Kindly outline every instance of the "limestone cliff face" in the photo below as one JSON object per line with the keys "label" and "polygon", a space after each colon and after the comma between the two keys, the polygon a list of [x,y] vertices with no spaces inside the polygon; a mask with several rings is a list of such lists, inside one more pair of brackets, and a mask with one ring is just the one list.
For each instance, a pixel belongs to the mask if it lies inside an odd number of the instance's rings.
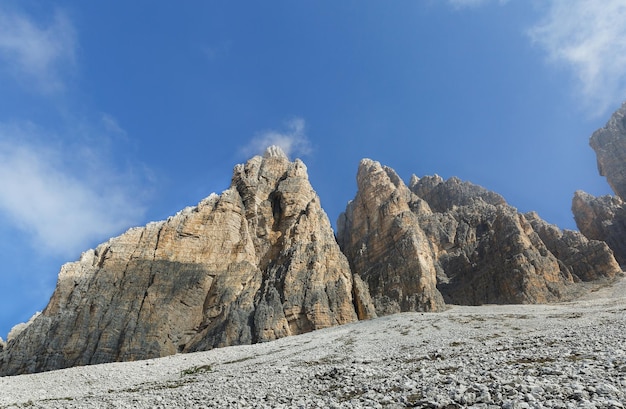
{"label": "limestone cliff face", "polygon": [[[309,183],[305,165],[298,160],[291,163],[279,149],[272,148],[262,157],[254,157],[244,165],[235,166],[231,187],[219,196],[211,195],[196,207],[186,209],[165,221],[133,229],[83,254],[80,260],[62,266],[56,289],[46,309],[11,342],[0,356],[0,374],[4,375],[39,371],[105,362],[134,360],[231,345],[261,342],[357,320],[353,300],[353,281],[347,260],[339,250],[330,223]],[[364,311],[370,308],[366,295],[359,294]]]}
{"label": "limestone cliff face", "polygon": [[425,206],[424,211],[430,211],[427,204],[413,194],[393,170],[369,159],[363,159],[360,164],[357,176],[358,191],[355,198],[347,207],[338,220],[338,240],[351,265],[354,274],[368,284],[377,315],[385,315],[403,311],[438,311],[444,308],[443,298],[437,289],[435,261],[431,244],[419,225],[419,220],[411,208]]}
{"label": "limestone cliff face", "polygon": [[[358,192],[338,221],[339,242],[355,273],[368,282],[378,315],[414,309],[440,309],[440,294],[447,303],[472,305],[488,303],[536,303],[556,301],[567,298],[569,285],[581,280],[592,280],[602,277],[612,277],[620,271],[610,250],[602,243],[585,239],[582,235],[571,232],[563,232],[541,220],[536,214],[523,215],[507,204],[502,197],[479,186],[452,177],[445,181],[437,176],[419,178],[412,176],[408,189],[393,170],[370,160],[363,160],[357,176]],[[410,303],[409,300],[430,300],[425,303]]]}

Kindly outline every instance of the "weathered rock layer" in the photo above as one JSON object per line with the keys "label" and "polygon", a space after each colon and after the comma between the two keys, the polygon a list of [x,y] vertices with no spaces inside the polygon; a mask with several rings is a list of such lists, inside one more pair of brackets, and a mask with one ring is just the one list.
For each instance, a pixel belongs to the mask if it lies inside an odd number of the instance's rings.
{"label": "weathered rock layer", "polygon": [[194,208],[188,208],[165,221],[133,229],[83,254],[80,260],[62,267],[56,289],[46,309],[14,339],[0,357],[0,374],[7,375],[106,362],[135,360],[223,346],[266,341],[357,320],[354,307],[352,278],[348,263],[337,244],[330,223],[309,183],[305,165],[300,161],[290,162],[280,150],[271,148],[265,154],[235,168],[231,187],[219,196],[213,194]]}

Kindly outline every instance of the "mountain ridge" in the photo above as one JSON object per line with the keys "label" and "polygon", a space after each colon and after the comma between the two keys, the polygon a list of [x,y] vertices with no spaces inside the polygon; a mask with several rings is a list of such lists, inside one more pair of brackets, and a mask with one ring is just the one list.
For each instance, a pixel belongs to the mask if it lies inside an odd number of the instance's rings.
{"label": "mountain ridge", "polygon": [[[193,207],[188,207],[165,220],[135,227],[82,254],[79,260],[62,266],[55,290],[47,307],[27,324],[16,326],[5,343],[0,342],[0,376],[37,372],[98,363],[138,360],[232,345],[258,343],[360,320],[403,312],[444,311],[447,304],[467,305],[558,302],[580,296],[580,283],[609,281],[623,275],[609,239],[599,240],[589,234],[563,230],[540,219],[536,213],[521,214],[500,195],[455,177],[445,180],[437,176],[412,177],[407,185],[392,168],[370,159],[362,159],[357,174],[357,192],[337,221],[336,234],[308,178],[306,165],[300,159],[290,160],[279,147],[269,147],[264,153],[234,167],[231,186],[219,195],[213,193]],[[626,139],[619,127],[606,127],[618,131],[611,143]],[[603,166],[608,175],[622,170]]]}

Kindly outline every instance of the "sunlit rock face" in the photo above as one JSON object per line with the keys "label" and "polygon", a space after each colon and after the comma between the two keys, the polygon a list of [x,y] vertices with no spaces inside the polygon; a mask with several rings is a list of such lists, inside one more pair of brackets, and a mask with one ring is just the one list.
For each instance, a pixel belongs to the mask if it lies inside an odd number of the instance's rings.
{"label": "sunlit rock face", "polygon": [[[46,309],[14,338],[0,356],[0,374],[4,375],[42,371],[74,366],[116,361],[128,361],[225,346],[261,342],[350,322],[357,319],[353,301],[353,282],[348,263],[336,242],[332,228],[309,182],[305,165],[299,159],[291,162],[279,148],[270,148],[263,157],[258,156],[235,168],[230,188],[219,195],[211,195],[195,207],[186,209],[165,221],[133,229],[83,254],[80,260],[63,266],[53,295]],[[371,309],[366,295],[360,294],[363,311]]]}
{"label": "sunlit rock face", "polygon": [[592,281],[604,278],[612,278],[621,273],[621,268],[608,245],[603,241],[589,239],[579,232],[570,230],[563,230],[542,220],[534,211],[524,215],[549,250],[559,261],[562,271],[566,274],[571,274],[576,280],[587,281]]}
{"label": "sunlit rock face", "polygon": [[370,160],[363,160],[357,176],[358,193],[338,220],[338,240],[355,273],[368,283],[377,313],[381,315],[400,311],[421,310],[428,311],[442,308],[441,298],[447,303],[475,305],[489,303],[537,303],[557,301],[568,298],[571,286],[578,281],[612,277],[620,271],[608,247],[602,243],[588,240],[578,233],[564,232],[542,220],[534,213],[523,215],[507,204],[502,197],[479,186],[453,178],[444,181],[440,176],[412,177],[408,188],[393,170]]}

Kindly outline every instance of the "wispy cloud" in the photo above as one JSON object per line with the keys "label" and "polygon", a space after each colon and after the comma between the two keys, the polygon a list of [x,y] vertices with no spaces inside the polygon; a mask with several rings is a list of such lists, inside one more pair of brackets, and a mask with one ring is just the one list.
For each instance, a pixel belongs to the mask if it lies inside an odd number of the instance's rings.
{"label": "wispy cloud", "polygon": [[280,146],[288,157],[310,154],[311,150],[311,144],[305,132],[306,126],[304,119],[296,117],[286,122],[284,131],[269,130],[261,133],[251,140],[250,143],[241,149],[241,153],[246,156],[250,156],[263,153],[267,147],[274,145]]}
{"label": "wispy cloud", "polygon": [[232,41],[224,41],[210,45],[201,46],[201,50],[205,57],[210,61],[214,61],[219,59],[225,56],[229,53],[232,46]]}
{"label": "wispy cloud", "polygon": [[[549,60],[571,72],[575,79],[576,89],[575,96],[581,100],[581,106],[593,116],[605,115],[607,111],[614,109],[626,99],[626,2],[622,0],[547,0],[533,4],[539,7],[543,16],[538,23],[528,30],[528,34],[532,41],[546,51]],[[509,0],[448,0],[449,4],[456,9],[475,7],[496,3],[503,4]]]}
{"label": "wispy cloud", "polygon": [[143,214],[142,197],[137,178],[114,164],[111,158],[96,147],[81,145],[69,145],[43,133],[33,125],[0,125],[0,218],[4,224],[11,225],[23,231],[31,238],[33,247],[47,253],[68,256],[75,256],[93,241],[105,239],[138,222]]}
{"label": "wispy cloud", "polygon": [[101,121],[103,126],[105,130],[114,134],[122,136],[126,136],[127,132],[121,127],[116,119],[112,115],[105,113],[101,113]]}
{"label": "wispy cloud", "polygon": [[459,9],[472,7],[476,7],[484,5],[495,2],[502,4],[506,3],[509,0],[448,0],[449,4],[451,4],[454,8]]}
{"label": "wispy cloud", "polygon": [[67,67],[73,65],[75,60],[76,40],[74,27],[68,17],[61,12],[56,12],[51,21],[44,23],[39,23],[19,12],[0,7],[0,60],[11,75],[24,83],[35,87],[37,91],[45,93],[57,91],[64,88],[63,77],[62,73],[67,73]]}
{"label": "wispy cloud", "polygon": [[599,115],[616,106],[626,98],[626,2],[622,0],[551,0],[546,15],[529,33],[533,41],[545,48],[552,61],[563,64],[574,73],[580,88],[581,97],[585,99],[585,104],[595,114]]}

